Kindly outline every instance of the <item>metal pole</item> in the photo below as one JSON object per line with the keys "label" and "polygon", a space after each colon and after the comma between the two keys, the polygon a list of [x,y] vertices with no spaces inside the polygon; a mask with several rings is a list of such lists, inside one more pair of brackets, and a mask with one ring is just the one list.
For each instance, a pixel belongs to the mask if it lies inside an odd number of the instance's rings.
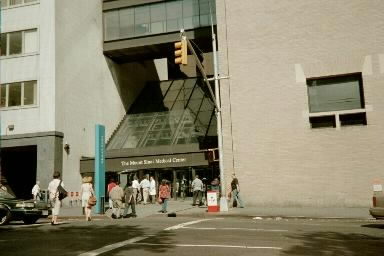
{"label": "metal pole", "polygon": [[215,87],[216,105],[220,107],[216,108],[215,115],[216,113],[217,123],[218,145],[219,157],[220,179],[221,190],[220,205],[220,212],[228,212],[228,205],[226,195],[226,183],[223,160],[223,153],[222,130],[222,124],[221,111],[220,94],[218,76],[218,70],[216,42],[216,36],[213,30],[212,31],[213,56],[214,68],[214,81]]}

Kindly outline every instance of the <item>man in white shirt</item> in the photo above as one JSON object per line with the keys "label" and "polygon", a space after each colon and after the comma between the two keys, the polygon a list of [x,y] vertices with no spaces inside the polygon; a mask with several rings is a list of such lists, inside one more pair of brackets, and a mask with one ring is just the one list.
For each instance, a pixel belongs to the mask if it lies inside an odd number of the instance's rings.
{"label": "man in white shirt", "polygon": [[198,197],[199,201],[199,206],[202,206],[202,198],[203,184],[201,180],[200,180],[198,175],[196,175],[195,178],[192,183],[193,197],[193,204],[191,205],[195,206],[196,204],[196,200]]}
{"label": "man in white shirt", "polygon": [[32,189],[32,193],[34,201],[36,202],[37,200],[41,200],[40,188],[39,184],[41,183],[38,181],[36,181],[36,183]]}
{"label": "man in white shirt", "polygon": [[140,185],[136,176],[134,176],[134,178],[132,182],[132,187],[133,189],[135,202],[139,202],[140,200],[140,198],[138,198],[140,189]]}
{"label": "man in white shirt", "polygon": [[150,183],[148,179],[148,175],[147,174],[141,182],[140,181],[140,186],[143,190],[143,202],[145,206],[147,203],[148,197],[149,195]]}

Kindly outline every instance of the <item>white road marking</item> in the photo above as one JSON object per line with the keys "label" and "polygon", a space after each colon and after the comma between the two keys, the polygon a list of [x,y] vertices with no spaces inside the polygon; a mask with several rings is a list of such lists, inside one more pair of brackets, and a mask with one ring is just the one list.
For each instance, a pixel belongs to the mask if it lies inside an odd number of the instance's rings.
{"label": "white road marking", "polygon": [[[105,246],[98,249],[80,254],[79,256],[96,256],[106,252],[114,250],[121,247],[133,244],[141,245],[158,246],[165,246],[186,247],[208,247],[231,248],[255,249],[269,249],[280,250],[283,248],[277,247],[272,247],[250,246],[224,245],[204,245],[182,244],[164,244],[142,243],[136,243],[154,235],[148,235],[146,236],[141,236],[132,238],[128,240],[123,241]],[[169,227],[164,229],[166,231],[172,230],[176,230],[182,228],[186,228],[186,226],[191,225],[205,221],[221,219],[224,218],[217,218],[213,219],[202,219],[179,224],[174,226]],[[235,227],[230,229],[236,229]]]}
{"label": "white road marking", "polygon": [[165,231],[174,230],[181,229],[179,228],[184,228],[186,226],[191,225],[205,221],[213,220],[217,220],[215,219],[199,219],[201,220],[192,221],[184,223],[183,223],[164,229]]}
{"label": "white road marking", "polygon": [[282,248],[280,247],[276,247],[256,246],[249,246],[243,245],[245,246],[237,245],[225,245],[205,244],[173,244],[147,243],[135,243],[135,245],[139,245],[158,246],[165,246],[170,247],[168,246],[183,247],[208,247],[227,248],[233,248],[252,249],[265,249],[282,250]]}
{"label": "white road marking", "polygon": [[[140,241],[152,236],[154,235],[149,235],[147,236],[143,236],[131,238],[131,239],[112,244],[102,247],[98,249],[80,254],[79,256],[96,256],[109,251]],[[185,226],[190,225],[204,221],[212,220],[214,219],[200,219],[202,220],[198,220],[184,223],[169,227],[163,230],[175,230],[181,228]]]}
{"label": "white road marking", "polygon": [[253,231],[270,232],[288,232],[288,230],[277,230],[265,229],[261,229],[243,228],[203,228],[185,227],[181,227],[184,229],[188,229],[205,230],[238,230]]}
{"label": "white road marking", "polygon": [[79,256],[96,256],[109,251],[137,242],[145,239],[149,237],[147,236],[138,236],[140,237],[135,237],[131,239],[108,245],[95,250],[80,254]]}

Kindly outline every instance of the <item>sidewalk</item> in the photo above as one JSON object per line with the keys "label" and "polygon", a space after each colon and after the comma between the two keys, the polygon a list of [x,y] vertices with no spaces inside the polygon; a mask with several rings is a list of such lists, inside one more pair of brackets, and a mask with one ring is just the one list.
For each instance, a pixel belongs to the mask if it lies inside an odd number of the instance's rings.
{"label": "sidewalk", "polygon": [[[165,215],[157,212],[161,209],[161,205],[156,203],[154,204],[149,204],[145,205],[141,204],[136,205],[136,210],[137,218],[142,218],[157,214]],[[82,208],[79,206],[69,207],[71,206],[65,206],[61,208],[59,218],[66,219],[77,219],[86,218],[82,214]],[[191,200],[181,201],[176,201],[170,200],[168,204],[168,212],[179,212],[188,210],[193,209],[192,202]],[[92,219],[109,219],[108,215],[100,214],[96,214],[92,213]],[[200,211],[205,211],[206,209],[201,208]],[[129,213],[132,212],[130,208]]]}
{"label": "sidewalk", "polygon": [[[257,207],[235,208],[230,208],[228,212],[214,212],[216,213],[207,212],[207,207],[202,207],[192,206],[192,201],[188,199],[184,201],[177,201],[169,200],[168,213],[175,212],[176,216],[187,217],[194,217],[203,218],[215,216],[230,217],[246,217],[277,218],[318,218],[327,219],[331,218],[336,219],[357,219],[364,220],[373,219],[373,217],[369,215],[369,208],[321,208],[299,207]],[[136,206],[136,210],[138,218],[142,218],[154,215],[165,215],[157,212],[162,206],[156,203],[147,205],[139,204]],[[73,219],[84,218],[81,207],[77,206],[73,207],[62,207],[60,214],[60,218],[67,219]],[[109,217],[105,215],[93,214],[93,219],[108,219]]]}

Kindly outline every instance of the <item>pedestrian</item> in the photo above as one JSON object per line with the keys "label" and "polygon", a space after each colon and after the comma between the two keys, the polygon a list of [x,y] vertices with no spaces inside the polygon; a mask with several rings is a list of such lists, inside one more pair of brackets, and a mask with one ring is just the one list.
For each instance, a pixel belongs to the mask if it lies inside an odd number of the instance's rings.
{"label": "pedestrian", "polygon": [[55,171],[53,175],[53,179],[49,184],[48,186],[49,198],[53,207],[52,212],[52,217],[51,224],[54,225],[58,225],[58,221],[57,220],[60,210],[61,204],[61,200],[59,200],[59,196],[58,187],[60,184],[63,188],[64,187],[64,183],[60,180],[61,175],[59,171]]}
{"label": "pedestrian", "polygon": [[143,204],[146,205],[147,203],[147,202],[149,195],[150,183],[148,179],[148,175],[147,174],[141,182],[140,181],[140,186],[143,190]]}
{"label": "pedestrian", "polygon": [[200,180],[198,175],[195,175],[195,178],[192,183],[193,199],[193,201],[192,205],[194,206],[196,205],[196,201],[198,198],[199,202],[199,206],[202,206],[202,198],[203,184],[201,180]]}
{"label": "pedestrian", "polygon": [[162,205],[162,207],[160,211],[158,212],[166,213],[167,211],[168,202],[170,197],[170,193],[171,193],[169,185],[167,182],[167,180],[163,179],[160,186],[159,187],[159,203],[163,204]]}
{"label": "pedestrian", "polygon": [[234,202],[236,201],[237,205],[241,208],[244,208],[244,205],[242,200],[240,196],[240,188],[238,179],[236,177],[235,173],[232,174],[231,191],[231,200],[230,207],[233,207]]}
{"label": "pedestrian", "polygon": [[[127,218],[128,216],[132,217],[136,217],[135,204],[136,204],[135,197],[134,189],[132,186],[133,181],[129,181],[124,191],[125,197],[125,207],[123,215],[123,218]],[[131,213],[132,214],[128,215],[129,208],[130,206],[132,211]]]}
{"label": "pedestrian", "polygon": [[[107,187],[108,196],[109,194],[112,189],[112,188],[116,186],[116,184],[113,178],[111,178]],[[109,198],[109,208],[112,209],[113,207],[112,200],[113,199]]]}
{"label": "pedestrian", "polygon": [[134,176],[132,183],[132,187],[133,189],[135,202],[139,202],[140,198],[139,199],[140,191],[140,184],[139,184],[137,176]]}
{"label": "pedestrian", "polygon": [[33,198],[35,202],[38,200],[40,201],[41,200],[40,183],[39,181],[36,181],[36,184],[33,186],[32,191]]}
{"label": "pedestrian", "polygon": [[187,181],[184,175],[183,176],[181,180],[180,188],[181,192],[181,197],[184,202],[186,196],[187,190]]}
{"label": "pedestrian", "polygon": [[120,218],[121,209],[123,205],[122,201],[124,197],[124,193],[123,189],[119,186],[119,182],[117,180],[116,182],[116,186],[113,187],[109,194],[109,196],[112,200],[113,209],[112,218]]}
{"label": "pedestrian", "polygon": [[84,177],[82,181],[83,181],[83,184],[81,185],[80,194],[81,197],[83,210],[85,214],[86,221],[91,221],[91,211],[92,205],[91,207],[88,203],[89,198],[95,194],[93,188],[92,181],[92,177]]}
{"label": "pedestrian", "polygon": [[211,182],[211,190],[215,191],[219,191],[220,189],[220,182],[218,178],[214,178]]}
{"label": "pedestrian", "polygon": [[150,200],[151,203],[155,203],[156,197],[156,184],[155,180],[153,176],[151,176],[150,179],[150,186],[149,190]]}

